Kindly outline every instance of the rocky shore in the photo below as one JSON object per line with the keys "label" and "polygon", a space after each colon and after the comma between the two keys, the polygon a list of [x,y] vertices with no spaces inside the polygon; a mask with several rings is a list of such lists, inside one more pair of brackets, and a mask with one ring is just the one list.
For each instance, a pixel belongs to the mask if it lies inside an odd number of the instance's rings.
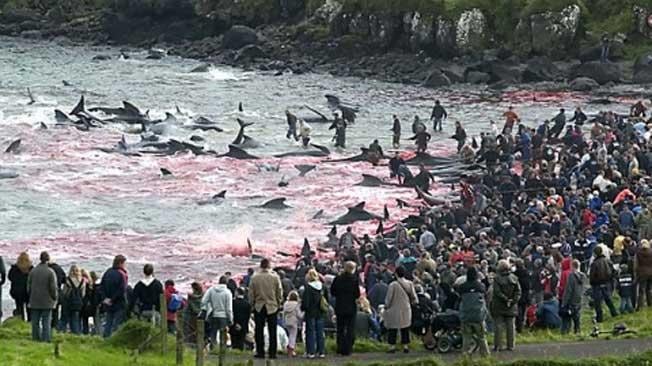
{"label": "rocky shore", "polygon": [[[648,24],[648,17],[652,12],[640,6],[631,6],[629,32],[610,34],[610,63],[599,63],[602,35],[587,31],[588,10],[573,1],[558,9],[519,9],[514,16],[505,16],[509,9],[475,7],[448,9],[437,7],[438,2],[431,0],[397,5],[352,0],[163,0],[154,1],[117,0],[101,6],[75,0],[67,0],[50,7],[36,9],[5,4],[0,16],[0,35],[45,39],[64,39],[101,45],[109,44],[164,49],[168,54],[202,60],[206,65],[192,71],[205,72],[211,64],[224,64],[279,73],[328,72],[338,76],[353,76],[421,85],[436,88],[461,83],[487,85],[496,90],[519,84],[549,82],[559,88],[588,91],[619,83],[652,84],[652,47],[642,47],[635,56],[628,52],[633,44],[652,45],[652,24]],[[153,59],[165,54],[153,53]]]}

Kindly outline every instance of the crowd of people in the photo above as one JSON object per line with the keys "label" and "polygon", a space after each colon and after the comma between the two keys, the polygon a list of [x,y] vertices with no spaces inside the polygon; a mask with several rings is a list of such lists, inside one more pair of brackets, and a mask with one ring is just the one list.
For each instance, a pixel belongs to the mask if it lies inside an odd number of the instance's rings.
{"label": "crowd of people", "polygon": [[[171,280],[160,283],[151,265],[144,265],[142,279],[130,287],[123,256],[116,256],[112,267],[100,276],[71,265],[68,275],[43,252],[36,268],[24,252],[9,269],[10,293],[16,304],[14,315],[32,321],[34,340],[50,341],[52,324],[61,332],[111,334],[130,316],[154,323],[166,320],[170,332],[175,332],[177,313],[183,312],[186,338],[193,342],[198,319],[205,319],[211,345],[254,350],[256,358],[275,358],[280,351],[296,357],[297,343],[303,341],[307,359],[326,357],[325,335],[335,335],[338,355],[351,355],[356,337],[388,341],[390,352],[409,352],[410,336],[435,337],[431,324],[438,314],[453,314],[459,318],[465,352],[477,348],[481,355],[488,355],[487,328],[494,331],[494,351],[514,351],[516,333],[531,328],[557,329],[562,333],[581,333],[580,315],[587,304],[594,309],[596,322],[604,321],[603,303],[613,317],[652,306],[652,200],[652,141],[652,122],[646,120],[647,107],[639,101],[626,116],[604,111],[590,118],[578,107],[568,121],[564,110],[534,128],[525,125],[511,106],[504,114],[505,124],[501,131],[493,121],[478,143],[469,140],[459,121],[455,133],[462,164],[483,164],[483,173],[462,176],[459,201],[420,207],[418,213],[389,228],[358,237],[350,227],[337,239],[334,229],[330,234],[335,255],[326,257],[305,246],[294,268],[274,268],[267,258],[238,281],[227,272],[209,289],[195,282],[189,295],[182,297]],[[402,183],[408,173],[426,193],[433,178],[426,166],[414,177],[407,166],[390,160],[391,173]],[[418,117],[413,125],[417,149],[425,153],[431,134]],[[436,134],[449,115],[438,101],[430,117]],[[393,116],[393,146],[399,145],[400,121]],[[161,294],[165,295],[167,319],[160,319]],[[0,280],[5,283],[5,267],[0,259]],[[298,138],[295,128],[287,136]]]}

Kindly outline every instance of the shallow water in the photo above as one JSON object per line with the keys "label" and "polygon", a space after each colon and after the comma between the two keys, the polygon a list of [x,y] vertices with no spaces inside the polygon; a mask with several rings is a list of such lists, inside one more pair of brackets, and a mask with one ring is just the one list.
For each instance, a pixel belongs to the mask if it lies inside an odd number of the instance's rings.
{"label": "shallow water", "polygon": [[[146,53],[134,53],[130,60],[90,61],[97,54],[119,55],[118,50],[110,48],[70,47],[50,43],[0,38],[0,149],[19,137],[23,142],[20,155],[0,154],[0,167],[16,169],[21,177],[11,180],[0,180],[0,253],[9,265],[19,252],[27,250],[34,258],[45,248],[65,268],[75,262],[88,269],[103,271],[116,253],[127,255],[133,280],[139,277],[142,264],[153,261],[160,278],[174,278],[185,284],[192,280],[210,281],[227,269],[240,273],[255,263],[249,260],[246,239],[251,237],[255,253],[274,257],[276,263],[289,261],[276,251],[295,252],[306,236],[313,243],[325,240],[326,222],[346,212],[346,208],[365,200],[369,210],[380,214],[386,203],[395,221],[410,211],[396,209],[395,198],[414,200],[414,192],[399,188],[365,188],[355,186],[362,172],[387,177],[387,168],[361,164],[325,163],[302,179],[292,165],[319,162],[316,158],[283,158],[280,173],[258,172],[256,163],[202,156],[183,155],[172,157],[127,157],[102,153],[96,148],[115,146],[126,127],[114,124],[88,133],[54,126],[54,108],[69,112],[83,93],[89,106],[119,106],[122,100],[128,100],[158,119],[179,107],[184,114],[205,116],[218,122],[226,132],[191,133],[177,128],[170,131],[172,137],[188,139],[192,133],[206,138],[205,147],[224,151],[237,132],[236,116],[256,123],[246,131],[264,145],[249,152],[266,158],[262,162],[277,164],[270,154],[298,150],[298,144],[285,139],[284,109],[288,108],[300,116],[309,115],[306,104],[328,113],[323,94],[335,94],[361,108],[357,123],[347,131],[348,150],[336,152],[335,156],[351,155],[377,137],[386,147],[391,140],[391,114],[398,114],[407,132],[415,113],[427,119],[433,99],[441,99],[451,115],[444,134],[435,134],[431,154],[448,155],[452,150],[453,120],[461,120],[472,135],[488,129],[488,119],[501,120],[501,113],[513,104],[524,120],[533,124],[553,115],[561,105],[570,110],[586,101],[588,96],[574,93],[545,93],[515,92],[504,94],[501,101],[487,99],[487,92],[471,88],[437,91],[417,87],[316,74],[279,76],[218,66],[207,73],[188,73],[198,62],[172,57],[157,61],[145,59]],[[291,209],[276,212],[251,207],[277,197],[287,197]],[[313,142],[331,147],[332,132],[324,125],[313,125]],[[197,202],[223,190],[228,190],[226,201],[218,205],[197,206]],[[377,223],[355,224],[358,234],[370,231]],[[169,168],[176,177],[161,179],[159,167]],[[26,88],[30,87],[38,102],[29,106]],[[325,211],[325,219],[315,221],[310,219],[320,208]],[[291,181],[287,189],[276,186],[283,176]],[[48,124],[49,130],[38,130],[39,121]],[[243,102],[244,113],[237,112],[238,102]],[[139,137],[127,134],[127,139],[136,142]],[[441,185],[437,191],[443,193],[448,189]],[[598,108],[588,108],[587,113],[597,112]],[[62,79],[74,86],[64,87]]]}

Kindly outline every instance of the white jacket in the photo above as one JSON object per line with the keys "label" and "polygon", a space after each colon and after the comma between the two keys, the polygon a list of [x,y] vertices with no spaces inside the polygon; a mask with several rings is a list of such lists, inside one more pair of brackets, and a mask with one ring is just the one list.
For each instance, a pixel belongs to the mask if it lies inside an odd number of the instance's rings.
{"label": "white jacket", "polygon": [[202,300],[201,309],[206,311],[207,315],[214,318],[226,318],[229,324],[233,324],[233,307],[232,294],[225,284],[219,284],[209,289],[205,294]]}

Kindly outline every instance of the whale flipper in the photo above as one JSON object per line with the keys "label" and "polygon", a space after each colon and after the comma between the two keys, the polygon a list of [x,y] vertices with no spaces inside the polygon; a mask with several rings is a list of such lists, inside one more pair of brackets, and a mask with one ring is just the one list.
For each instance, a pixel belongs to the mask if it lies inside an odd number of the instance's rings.
{"label": "whale flipper", "polygon": [[304,177],[305,175],[316,168],[316,166],[314,165],[295,165],[294,167],[300,172],[299,175],[300,177]]}

